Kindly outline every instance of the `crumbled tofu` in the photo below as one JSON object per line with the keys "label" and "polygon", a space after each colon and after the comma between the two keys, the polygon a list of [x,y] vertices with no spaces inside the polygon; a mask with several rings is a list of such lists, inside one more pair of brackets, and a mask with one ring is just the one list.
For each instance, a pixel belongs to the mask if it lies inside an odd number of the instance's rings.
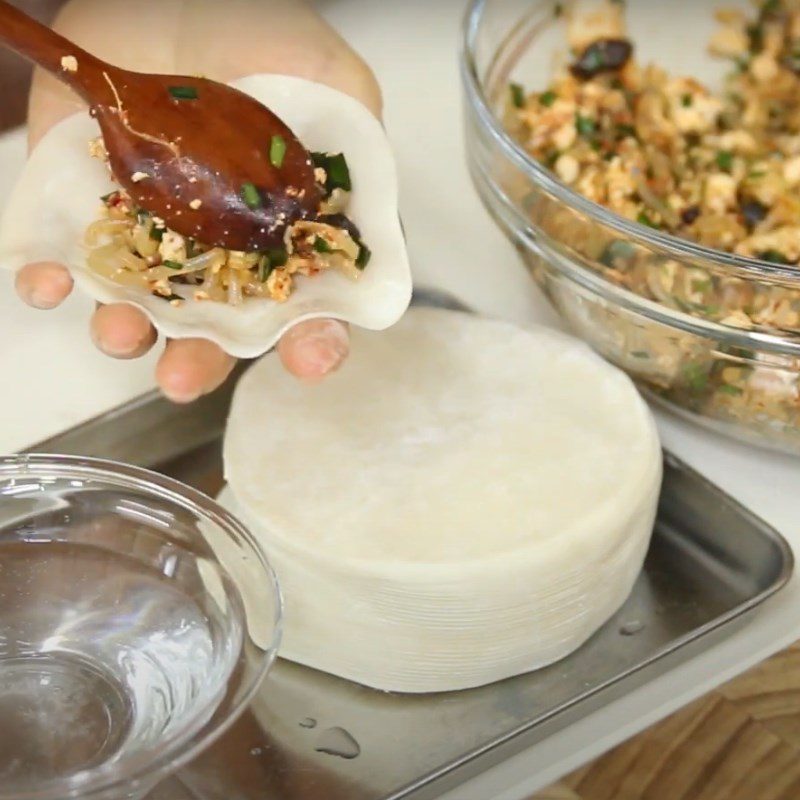
{"label": "crumbled tofu", "polygon": [[675,103],[671,110],[672,119],[680,132],[686,134],[697,133],[701,134],[710,131],[716,124],[723,109],[723,105],[717,98],[704,94],[691,94],[691,104],[684,105],[684,95],[678,98],[679,102]]}
{"label": "crumbled tofu", "polygon": [[762,253],[775,252],[782,254],[788,262],[800,260],[800,226],[785,226],[774,230],[752,235],[736,246],[735,250],[736,254],[754,257],[759,257]]}
{"label": "crumbled tofu", "polygon": [[766,52],[758,55],[753,58],[750,64],[750,72],[759,83],[766,84],[778,77],[779,67],[777,62],[773,56]]}
{"label": "crumbled tofu", "polygon": [[728,325],[747,330],[754,328],[753,323],[749,316],[743,311],[739,309],[735,309],[721,320],[722,323]]}
{"label": "crumbled tofu", "polygon": [[753,153],[757,150],[757,144],[755,138],[750,132],[742,130],[734,130],[732,131],[727,131],[720,136],[719,145],[720,149],[730,151],[747,155]]}
{"label": "crumbled tofu", "polygon": [[200,199],[193,199],[189,204],[190,208],[194,210],[195,210],[199,209],[202,205],[202,200]]}
{"label": "crumbled tofu", "polygon": [[108,154],[102,137],[97,137],[89,141],[88,148],[90,157],[106,162],[108,159]]}
{"label": "crumbled tofu", "polygon": [[159,246],[159,252],[163,259],[177,261],[185,261],[187,257],[186,244],[184,237],[173,231],[166,230],[164,234]]}
{"label": "crumbled tofu", "polygon": [[744,28],[731,26],[719,29],[713,36],[709,44],[709,51],[714,55],[725,57],[735,57],[746,53],[749,47],[749,40],[746,32]]}
{"label": "crumbled tofu", "polygon": [[560,151],[565,150],[574,144],[577,137],[577,130],[574,122],[574,118],[571,118],[554,132],[552,137],[555,147]]}
{"label": "crumbled tofu", "polygon": [[790,187],[794,187],[800,185],[800,156],[796,156],[789,159],[784,163],[783,170],[783,175],[786,182]]}
{"label": "crumbled tofu", "polygon": [[131,176],[131,180],[135,183],[140,182],[150,177],[147,173],[140,171],[136,171]]}
{"label": "crumbled tofu", "polygon": [[73,72],[73,73],[78,71],[78,62],[76,56],[68,55],[61,58],[61,66],[63,70],[69,72]]}
{"label": "crumbled tofu", "polygon": [[704,203],[709,210],[715,213],[722,213],[735,207],[737,202],[737,182],[732,176],[724,173],[713,173],[706,178],[704,194]]}
{"label": "crumbled tofu", "polygon": [[621,3],[608,0],[600,3],[593,3],[594,7],[588,14],[586,4],[581,9],[581,4],[564,4],[564,9],[567,13],[567,36],[570,47],[579,52],[598,39],[605,38],[618,38],[625,35],[624,11]]}
{"label": "crumbled tofu", "polygon": [[559,157],[555,164],[555,173],[566,183],[571,184],[578,178],[580,167],[579,163],[575,157],[566,154]]}
{"label": "crumbled tofu", "polygon": [[293,281],[290,273],[284,268],[277,268],[272,271],[267,280],[267,289],[271,298],[277,302],[285,302],[289,297],[291,293]]}

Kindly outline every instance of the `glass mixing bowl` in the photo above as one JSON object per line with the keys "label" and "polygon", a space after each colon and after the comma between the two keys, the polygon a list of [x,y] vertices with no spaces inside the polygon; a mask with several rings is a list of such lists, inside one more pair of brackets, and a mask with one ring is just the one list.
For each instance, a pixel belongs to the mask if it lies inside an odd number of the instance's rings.
{"label": "glass mixing bowl", "polygon": [[[549,83],[559,54],[566,54],[565,22],[552,0],[472,0],[466,18],[462,58],[467,154],[475,185],[490,213],[516,245],[530,271],[570,327],[609,360],[628,372],[644,392],[692,419],[736,438],[800,454],[800,269],[730,255],[682,240],[623,218],[577,194],[527,154],[504,129],[502,118],[511,80],[531,90],[543,90]],[[626,4],[626,15],[639,62],[660,64],[676,74],[692,75],[713,86],[720,81],[726,67],[705,54],[713,28],[713,5],[682,0],[669,4],[632,0]],[[779,310],[787,327],[745,329],[726,322],[735,309]],[[644,291],[633,291],[620,285],[619,274],[635,275]]]}
{"label": "glass mixing bowl", "polygon": [[0,800],[105,800],[142,797],[168,772],[193,757],[229,727],[248,702],[274,659],[279,638],[281,601],[274,574],[247,529],[212,500],[179,482],[144,470],[103,461],[62,456],[36,455],[0,458]]}

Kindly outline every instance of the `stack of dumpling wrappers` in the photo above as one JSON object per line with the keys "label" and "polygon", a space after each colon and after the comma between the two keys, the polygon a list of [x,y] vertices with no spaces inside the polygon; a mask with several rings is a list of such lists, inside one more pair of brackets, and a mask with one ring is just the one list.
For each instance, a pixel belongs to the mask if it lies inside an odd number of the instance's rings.
{"label": "stack of dumpling wrappers", "polygon": [[546,329],[526,329],[457,312],[412,308],[398,325],[383,333],[354,331],[351,357],[342,370],[319,385],[308,386],[285,374],[276,358],[266,357],[249,370],[237,389],[225,439],[226,488],[221,499],[252,529],[277,573],[285,601],[284,636],[279,656],[382,690],[424,692],[456,690],[488,683],[548,665],[576,650],[623,604],[639,574],[651,535],[661,477],[661,449],[651,414],[628,378],[574,339]]}

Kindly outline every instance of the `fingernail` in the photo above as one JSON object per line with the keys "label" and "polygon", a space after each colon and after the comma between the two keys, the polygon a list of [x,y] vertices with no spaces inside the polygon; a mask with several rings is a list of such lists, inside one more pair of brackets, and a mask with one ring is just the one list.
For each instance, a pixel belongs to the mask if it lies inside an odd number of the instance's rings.
{"label": "fingernail", "polygon": [[297,345],[299,351],[298,358],[303,364],[308,378],[313,381],[329,374],[341,365],[348,353],[349,349],[348,339],[346,333],[340,336],[337,331],[335,336],[325,335],[314,336],[305,339]]}
{"label": "fingernail", "polygon": [[166,398],[175,404],[188,404],[193,402],[200,398],[205,392],[198,390],[186,393],[168,391],[162,387],[162,391]]}
{"label": "fingernail", "polygon": [[31,306],[40,310],[49,310],[58,305],[58,302],[53,300],[53,298],[35,289],[32,289],[26,293],[25,300]]}
{"label": "fingernail", "polygon": [[91,335],[93,342],[100,351],[111,357],[122,358],[130,355],[136,351],[139,345],[121,347],[117,344],[116,346],[104,341],[92,330]]}

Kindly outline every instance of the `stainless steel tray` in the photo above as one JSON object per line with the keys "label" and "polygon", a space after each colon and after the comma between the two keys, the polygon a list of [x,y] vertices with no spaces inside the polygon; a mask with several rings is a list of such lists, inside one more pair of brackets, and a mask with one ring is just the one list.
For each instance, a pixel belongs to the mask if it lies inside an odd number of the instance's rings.
{"label": "stainless steel tray", "polygon": [[[568,724],[671,668],[745,620],[747,613],[786,583],[794,566],[790,548],[780,535],[672,455],[666,454],[664,483],[654,537],[644,569],[624,607],[580,651],[548,668],[473,691],[422,696],[381,693],[279,659],[248,712],[216,745],[154,792],[152,800],[430,800]],[[234,381],[190,408],[178,408],[151,394],[36,446],[33,451],[72,453],[112,458],[154,468],[214,494],[221,486],[220,442]]]}

